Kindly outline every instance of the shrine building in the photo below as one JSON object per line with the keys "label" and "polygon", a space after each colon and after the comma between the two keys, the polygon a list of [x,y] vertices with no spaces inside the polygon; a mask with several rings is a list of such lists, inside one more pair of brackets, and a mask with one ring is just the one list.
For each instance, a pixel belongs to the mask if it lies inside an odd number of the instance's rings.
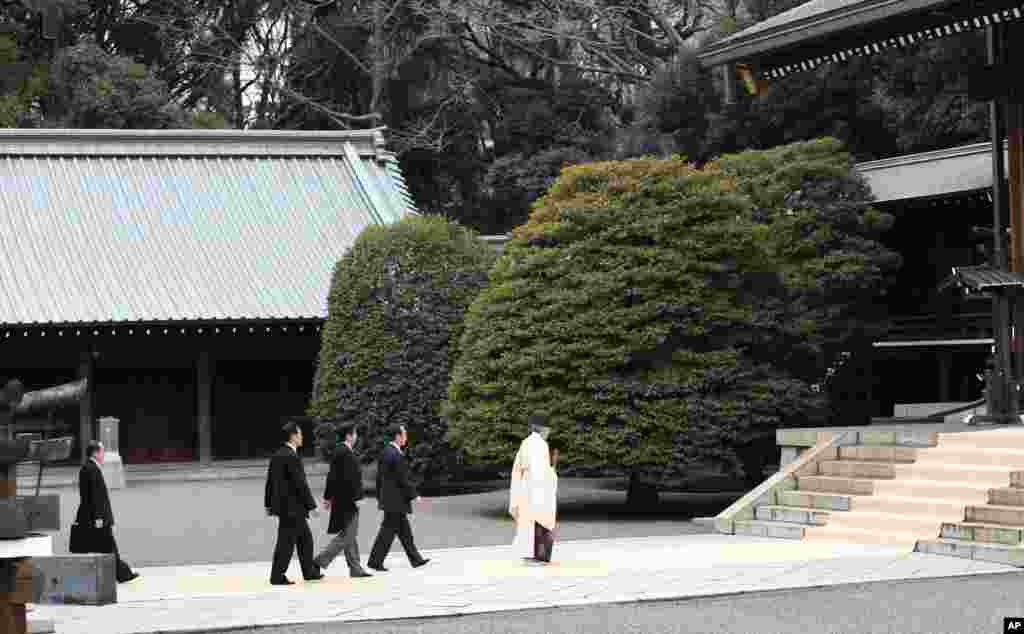
{"label": "shrine building", "polygon": [[18,420],[16,430],[76,436],[75,461],[87,441],[96,437],[96,420],[110,416],[120,420],[120,449],[125,463],[204,461],[266,456],[279,443],[279,429],[286,419],[304,416],[311,392],[333,267],[364,228],[417,213],[394,156],[386,151],[381,130],[343,132],[196,130],[48,130],[0,129],[0,212],[5,220],[0,233],[0,379],[19,378],[29,391],[87,378],[87,391],[79,405],[37,420]]}

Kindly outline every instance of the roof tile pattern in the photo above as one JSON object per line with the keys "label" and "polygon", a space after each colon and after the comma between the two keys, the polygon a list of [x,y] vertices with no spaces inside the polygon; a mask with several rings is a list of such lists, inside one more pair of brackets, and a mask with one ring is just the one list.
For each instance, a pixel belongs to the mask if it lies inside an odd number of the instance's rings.
{"label": "roof tile pattern", "polygon": [[87,323],[324,318],[332,268],[363,229],[370,224],[390,222],[415,211],[395,164],[359,155],[347,142],[347,150],[334,156],[246,156],[213,154],[112,156],[44,154],[0,154],[0,211],[5,221],[0,233],[0,324]]}

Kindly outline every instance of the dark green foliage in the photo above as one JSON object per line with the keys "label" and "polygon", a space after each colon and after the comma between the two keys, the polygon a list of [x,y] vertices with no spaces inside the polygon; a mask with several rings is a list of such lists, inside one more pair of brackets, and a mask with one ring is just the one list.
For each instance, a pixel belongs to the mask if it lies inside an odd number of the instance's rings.
{"label": "dark green foliage", "polygon": [[[855,327],[842,320],[857,306],[830,307],[829,300],[860,304],[880,287],[886,256],[868,236],[885,226],[882,218],[864,208],[868,191],[851,172],[848,156],[834,140],[726,157],[700,171],[679,160],[644,160],[598,163],[568,168],[535,208],[491,273],[491,285],[471,306],[445,408],[452,441],[477,461],[507,463],[524,434],[527,414],[542,413],[555,423],[552,439],[568,447],[562,456],[567,466],[588,464],[639,470],[654,481],[707,462],[740,473],[736,449],[771,427],[828,420],[828,398],[821,388],[830,362],[827,350]],[[837,295],[826,291],[823,285],[844,281]],[[838,193],[847,198],[832,205],[825,200]]]}
{"label": "dark green foliage", "polygon": [[830,398],[829,420],[835,424],[865,424],[871,403],[861,397],[867,387],[857,376],[839,370],[856,368],[870,350],[871,342],[883,337],[887,326],[885,291],[900,263],[899,255],[885,248],[878,240],[892,225],[893,217],[866,206],[872,198],[868,186],[851,167],[851,158],[840,143],[829,138],[756,152],[752,151],[723,157],[708,166],[734,178],[743,192],[755,203],[755,219],[772,225],[770,246],[787,289],[782,301],[763,304],[764,318],[782,326],[777,342],[762,341],[761,352],[766,358],[786,358],[788,370],[817,389],[826,389]]}
{"label": "dark green foliage", "polygon": [[152,70],[130,58],[109,54],[97,45],[85,43],[62,50],[57,57],[50,79],[51,108],[47,115],[61,127],[127,129],[157,129],[186,127],[182,111],[171,99],[166,83],[156,77]]}
{"label": "dark green foliage", "polygon": [[489,166],[484,181],[489,193],[488,197],[493,221],[504,230],[524,223],[528,216],[530,205],[542,196],[566,166],[589,162],[593,158],[580,149],[572,147],[558,147],[530,156],[517,153],[501,157]]}
{"label": "dark green foliage", "polygon": [[464,311],[487,281],[487,272],[495,260],[494,252],[470,231],[439,216],[411,217],[389,226],[373,226],[364,230],[348,253],[336,264],[328,302],[329,316],[323,330],[319,366],[310,414],[325,421],[345,421],[357,423],[367,458],[373,460],[384,443],[388,424],[406,424],[410,438],[409,453],[413,468],[429,479],[445,471],[453,454],[445,438],[446,425],[437,412],[448,382],[452,348],[462,331]]}

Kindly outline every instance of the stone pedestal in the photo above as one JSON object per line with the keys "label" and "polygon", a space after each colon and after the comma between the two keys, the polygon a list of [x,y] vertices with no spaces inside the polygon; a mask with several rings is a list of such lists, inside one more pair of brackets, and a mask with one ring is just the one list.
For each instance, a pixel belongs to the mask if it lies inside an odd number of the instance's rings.
{"label": "stone pedestal", "polygon": [[119,450],[119,419],[111,417],[104,417],[99,419],[99,441],[104,445],[105,455],[102,471],[108,489],[123,489],[126,485],[126,481],[123,462]]}
{"label": "stone pedestal", "polygon": [[72,554],[49,557],[37,557],[32,560],[36,573],[34,580],[35,586],[36,602],[40,604],[69,605],[109,605],[117,602],[117,589],[115,559],[112,554]]}

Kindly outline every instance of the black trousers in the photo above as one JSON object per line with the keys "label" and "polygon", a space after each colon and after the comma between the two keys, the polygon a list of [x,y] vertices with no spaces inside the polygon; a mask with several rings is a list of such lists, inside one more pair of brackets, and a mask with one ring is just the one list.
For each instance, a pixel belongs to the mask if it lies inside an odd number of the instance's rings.
{"label": "black trousers", "polygon": [[396,535],[397,535],[411,564],[419,563],[423,559],[416,547],[407,514],[403,513],[391,513],[385,512],[383,520],[370,554],[368,562],[371,567],[382,567],[385,558],[390,550]]}
{"label": "black trousers", "polygon": [[117,582],[125,582],[132,576],[133,572],[129,565],[121,559],[114,535],[112,526],[104,526],[98,529],[94,526],[74,524],[71,530],[71,543],[68,550],[73,554],[98,553],[103,554],[113,554],[115,559],[115,575]]}
{"label": "black trousers", "polygon": [[554,537],[552,531],[535,522],[534,558],[539,561],[550,562],[551,560],[554,542]]}
{"label": "black trousers", "polygon": [[278,533],[273,558],[271,574],[271,581],[278,580],[284,577],[292,557],[293,552],[297,551],[303,577],[307,579],[314,577],[319,572],[313,560],[313,553],[314,547],[312,534],[306,518],[302,517],[279,517]]}

